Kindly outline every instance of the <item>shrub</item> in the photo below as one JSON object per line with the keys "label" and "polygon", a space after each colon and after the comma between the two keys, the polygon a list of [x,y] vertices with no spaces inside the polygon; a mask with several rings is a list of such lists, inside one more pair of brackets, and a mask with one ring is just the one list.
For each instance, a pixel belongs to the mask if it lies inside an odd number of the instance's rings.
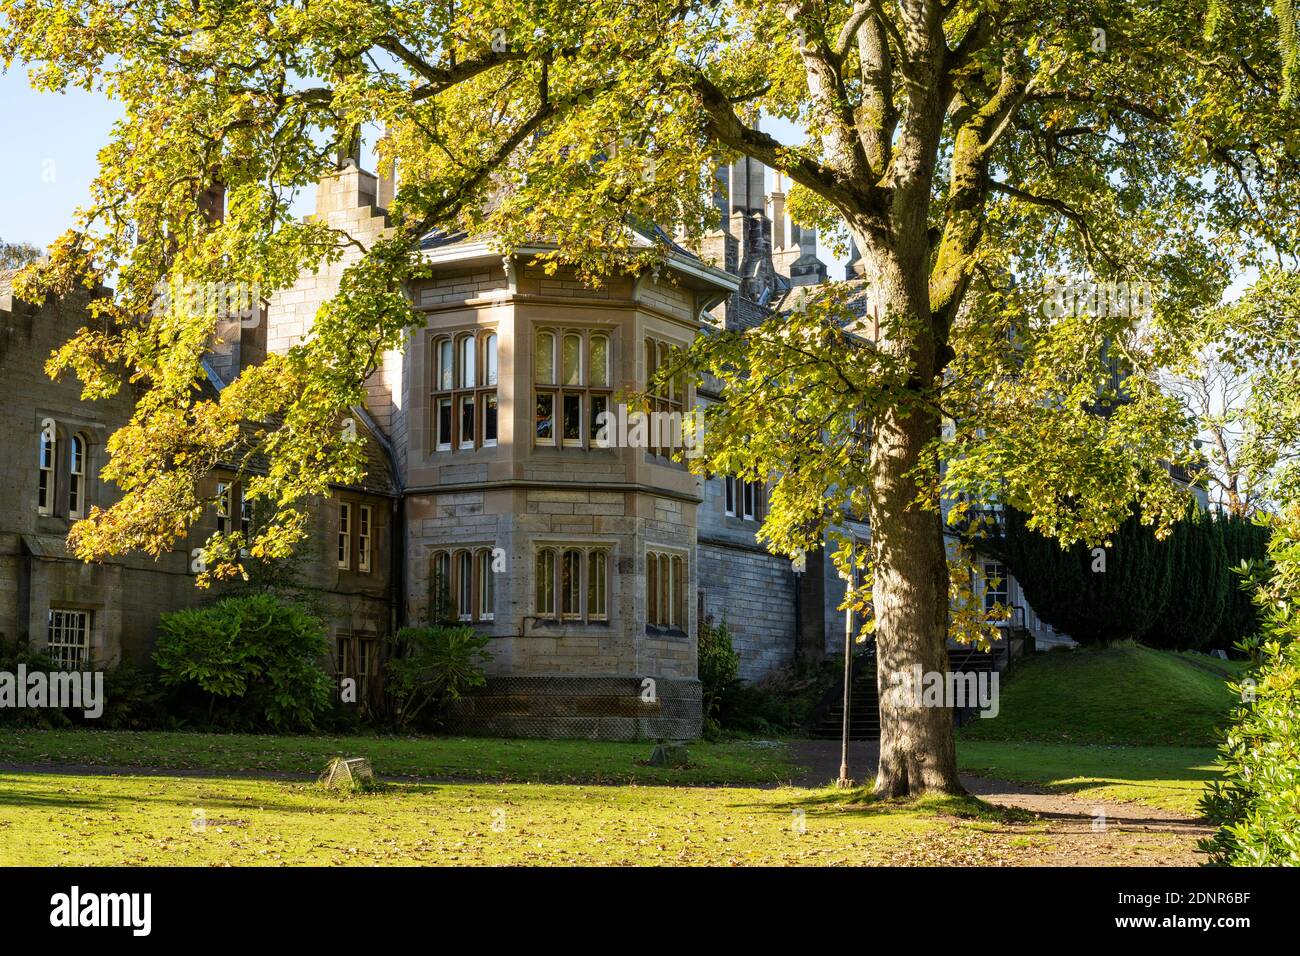
{"label": "shrub", "polygon": [[733,646],[731,637],[724,621],[716,624],[708,617],[699,627],[698,662],[698,676],[702,686],[703,712],[706,721],[716,719],[723,697],[737,682],[739,666],[739,657]]}
{"label": "shrub", "polygon": [[1229,686],[1248,697],[1240,707],[1220,749],[1220,761],[1224,769],[1224,781],[1213,783],[1202,801],[1202,810],[1219,828],[1213,838],[1201,842],[1214,863],[1222,865],[1300,865],[1300,643],[1271,641],[1263,646],[1263,664],[1253,677]]}
{"label": "shrub", "polygon": [[151,668],[143,668],[127,662],[105,671],[104,684],[104,711],[101,717],[93,722],[96,726],[113,730],[135,730],[158,729],[168,726],[170,721],[167,705],[167,693],[160,683],[158,671]]}
{"label": "shrub", "polygon": [[409,728],[421,721],[436,721],[450,702],[458,699],[470,688],[484,686],[486,679],[482,665],[491,659],[486,647],[491,638],[466,625],[435,625],[421,628],[404,628],[398,633],[394,657],[387,664],[388,689],[396,704],[398,723]]}
{"label": "shrub", "polygon": [[223,729],[283,732],[314,729],[319,717],[330,707],[333,683],[321,663],[328,650],[323,624],[301,607],[267,594],[227,598],[207,607],[182,610],[162,615],[162,631],[154,656],[163,684],[196,696],[207,704],[205,722]]}
{"label": "shrub", "polygon": [[[10,643],[0,637],[0,671],[16,674],[19,665],[25,665],[27,672],[49,672],[56,669],[53,660],[44,652],[32,647],[28,639],[23,638]],[[61,710],[48,708],[16,707],[0,707],[0,724],[46,729],[67,727],[71,722],[68,715]]]}
{"label": "shrub", "polygon": [[1229,580],[1223,525],[1215,521],[1209,513],[1190,503],[1182,520],[1176,523],[1167,539],[1163,543],[1164,559],[1169,562],[1173,585],[1166,605],[1140,640],[1147,646],[1164,649],[1194,649],[1208,644],[1217,630],[1222,619],[1228,596]]}
{"label": "shrub", "polygon": [[[86,718],[83,708],[0,708],[0,723],[46,729],[62,728],[79,724],[114,730],[123,729],[131,730],[150,729],[163,726],[166,720],[165,693],[158,683],[157,674],[127,663],[103,670],[103,711],[97,718]],[[32,648],[27,638],[11,644],[0,638],[0,671],[16,674],[19,664],[24,665],[27,673],[39,672],[48,673],[57,670],[53,660],[44,652]]]}
{"label": "shrub", "polygon": [[1242,648],[1252,652],[1259,664],[1250,677],[1230,686],[1243,697],[1219,751],[1224,780],[1213,784],[1202,800],[1202,809],[1219,830],[1201,844],[1216,865],[1300,865],[1300,618],[1295,609],[1300,590],[1300,507],[1293,507],[1268,546],[1273,563],[1272,577],[1259,588],[1257,600],[1263,613],[1264,639],[1257,644],[1243,641]]}

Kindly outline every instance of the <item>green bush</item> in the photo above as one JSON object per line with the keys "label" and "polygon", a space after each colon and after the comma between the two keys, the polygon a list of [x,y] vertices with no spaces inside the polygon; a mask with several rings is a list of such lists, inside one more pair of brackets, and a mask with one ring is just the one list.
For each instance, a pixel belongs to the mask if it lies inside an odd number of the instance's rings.
{"label": "green bush", "polygon": [[1239,683],[1229,685],[1242,699],[1219,751],[1224,780],[1213,784],[1202,800],[1202,809],[1219,830],[1200,845],[1217,865],[1300,865],[1300,614],[1296,611],[1300,590],[1300,507],[1292,507],[1278,526],[1268,548],[1273,567],[1267,579],[1258,580],[1256,599],[1262,614],[1263,640],[1247,640],[1241,645],[1258,663],[1254,671]]}
{"label": "green bush", "polygon": [[[11,643],[0,638],[0,671],[16,674],[19,665],[25,665],[26,672],[50,672],[56,669],[53,660],[42,651],[32,647],[28,639],[20,639]],[[23,707],[0,707],[0,725],[18,726],[45,729],[64,728],[71,724],[70,716],[59,709]]]}
{"label": "green bush", "polygon": [[1216,865],[1300,865],[1300,641],[1283,642],[1271,641],[1263,646],[1263,665],[1250,677],[1230,687],[1246,696],[1219,752],[1225,780],[1213,783],[1201,803],[1206,816],[1219,827],[1214,837],[1201,843]]}
{"label": "green bush", "polygon": [[[74,725],[83,725],[112,730],[136,730],[161,728],[167,725],[166,692],[159,686],[156,674],[129,663],[103,670],[103,711],[97,718],[86,718],[83,708],[0,708],[0,724],[47,729],[65,728]],[[39,672],[48,673],[57,670],[53,661],[44,651],[33,648],[27,639],[9,643],[0,638],[0,671],[16,674],[19,664],[24,665],[28,673]]]}
{"label": "green bush", "polygon": [[214,729],[284,732],[315,729],[318,719],[329,709],[332,695],[332,680],[321,664],[328,651],[323,624],[301,607],[267,594],[227,598],[207,607],[182,610],[162,615],[161,635],[154,656],[164,685],[176,688],[207,706],[199,721]]}
{"label": "green bush", "polygon": [[409,728],[425,723],[436,722],[450,702],[458,699],[470,688],[484,686],[486,679],[482,665],[491,659],[486,647],[491,638],[466,625],[436,625],[422,628],[403,628],[397,636],[396,652],[387,664],[388,690],[396,704],[396,716],[400,725]]}
{"label": "green bush", "polygon": [[160,684],[158,672],[151,668],[144,668],[128,663],[104,671],[104,712],[100,718],[92,722],[96,727],[111,730],[143,730],[168,728],[171,722],[168,706],[168,694]]}
{"label": "green bush", "polygon": [[725,622],[714,623],[712,618],[708,618],[700,625],[698,651],[698,677],[702,686],[703,712],[706,721],[715,721],[724,696],[738,681],[739,657],[733,646],[731,638]]}

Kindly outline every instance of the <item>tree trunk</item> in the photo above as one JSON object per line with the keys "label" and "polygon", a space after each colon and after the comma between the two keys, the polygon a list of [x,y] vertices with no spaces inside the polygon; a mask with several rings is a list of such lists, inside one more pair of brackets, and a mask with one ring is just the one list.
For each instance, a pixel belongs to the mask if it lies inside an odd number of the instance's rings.
{"label": "tree trunk", "polygon": [[894,408],[877,422],[873,468],[872,542],[880,714],[880,760],[875,789],[880,796],[894,797],[936,792],[955,794],[965,793],[956,771],[952,710],[944,706],[923,706],[913,677],[918,664],[922,673],[947,674],[948,572],[940,514],[916,506],[916,485],[907,473],[918,463],[926,443],[939,434],[936,417]]}
{"label": "tree trunk", "polygon": [[[948,674],[949,576],[939,501],[920,506],[915,471],[942,432],[938,414],[923,403],[895,404],[878,415],[873,424],[871,525],[881,734],[876,793],[887,798],[928,793],[964,794],[956,769],[952,711],[946,706],[923,706],[914,672]],[[929,313],[924,251],[919,251],[910,262],[879,261],[880,285],[889,307],[880,346],[907,360],[912,372],[908,386],[918,390],[931,388],[941,371],[939,348]]]}

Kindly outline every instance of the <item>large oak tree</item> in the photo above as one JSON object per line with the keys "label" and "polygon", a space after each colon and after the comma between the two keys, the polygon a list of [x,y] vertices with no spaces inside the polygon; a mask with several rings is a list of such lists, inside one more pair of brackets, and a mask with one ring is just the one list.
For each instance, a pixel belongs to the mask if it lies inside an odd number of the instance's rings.
{"label": "large oak tree", "polygon": [[[126,495],[73,530],[81,556],[171,546],[200,512],[196,478],[239,441],[241,421],[271,422],[257,438],[272,466],[248,486],[279,509],[252,544],[256,554],[284,554],[302,533],[305,497],[356,475],[361,461],[336,427],[380,355],[421,322],[401,291],[421,270],[415,240],[434,229],[493,233],[504,248],[541,236],[588,276],[646,266],[665,249],[638,250],[627,224],[657,222],[692,244],[713,226],[711,166],[721,158],[752,155],[792,181],[791,209],[801,221],[852,235],[883,306],[878,334],[845,336],[843,297],[828,294],[748,334],[705,337],[691,360],[723,377],[730,400],[712,414],[702,467],[778,478],[764,537],[779,552],[815,547],[843,509],[867,515],[872,533],[867,577],[880,656],[882,732],[878,793],[958,791],[949,711],[918,706],[900,678],[913,668],[946,669],[946,636],[968,624],[945,542],[941,499],[957,502],[948,520],[962,524],[972,506],[999,499],[1032,513],[1035,527],[1064,541],[1101,539],[1137,506],[1146,520],[1166,524],[1182,507],[1158,462],[1178,457],[1193,430],[1153,382],[1197,337],[1196,319],[1243,263],[1295,248],[1295,115],[1286,105],[1294,57],[1279,54],[1267,4],[1172,2],[993,0],[732,0],[334,0],[330,3],[178,0],[0,0],[4,56],[30,62],[40,88],[103,87],[126,107],[81,220],[23,280],[28,296],[112,277],[114,295],[97,303],[92,323],[52,359],[51,371],[75,370],[94,397],[133,382],[144,390],[134,420],[112,438],[110,476]],[[246,372],[213,403],[194,398],[211,321],[175,310],[143,321],[160,278],[254,282],[277,289],[354,241],[320,222],[292,220],[288,202],[353,149],[358,129],[384,128],[382,155],[401,169],[393,233],[347,272],[340,294],[320,310],[313,339]],[[1046,284],[1058,277],[1151,284],[1157,308],[1141,322],[1111,310],[1041,309]],[[202,215],[195,200],[214,182],[226,186],[229,210],[221,223]],[[807,139],[785,144],[759,128],[764,114],[800,124]],[[235,537],[209,545],[218,572],[233,565]],[[1124,376],[1123,401],[1097,403]]]}

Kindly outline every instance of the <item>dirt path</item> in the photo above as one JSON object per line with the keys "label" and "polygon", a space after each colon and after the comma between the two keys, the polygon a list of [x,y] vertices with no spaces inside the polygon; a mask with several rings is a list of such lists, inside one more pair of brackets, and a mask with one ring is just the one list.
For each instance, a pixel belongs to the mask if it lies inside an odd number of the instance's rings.
{"label": "dirt path", "polygon": [[[1014,844],[1034,848],[1034,863],[1045,865],[1198,865],[1205,860],[1196,848],[1197,839],[1211,835],[1213,829],[1201,820],[1174,811],[1135,804],[1083,798],[1048,791],[1030,785],[964,774],[961,781],[971,793],[992,804],[1028,810],[1037,818],[1034,822],[997,824],[995,832]],[[798,786],[821,787],[838,779],[842,751],[839,741],[800,741],[792,743],[793,762],[809,769],[793,781]],[[874,775],[878,758],[877,741],[854,741],[849,753],[849,776],[859,783],[869,782]]]}

